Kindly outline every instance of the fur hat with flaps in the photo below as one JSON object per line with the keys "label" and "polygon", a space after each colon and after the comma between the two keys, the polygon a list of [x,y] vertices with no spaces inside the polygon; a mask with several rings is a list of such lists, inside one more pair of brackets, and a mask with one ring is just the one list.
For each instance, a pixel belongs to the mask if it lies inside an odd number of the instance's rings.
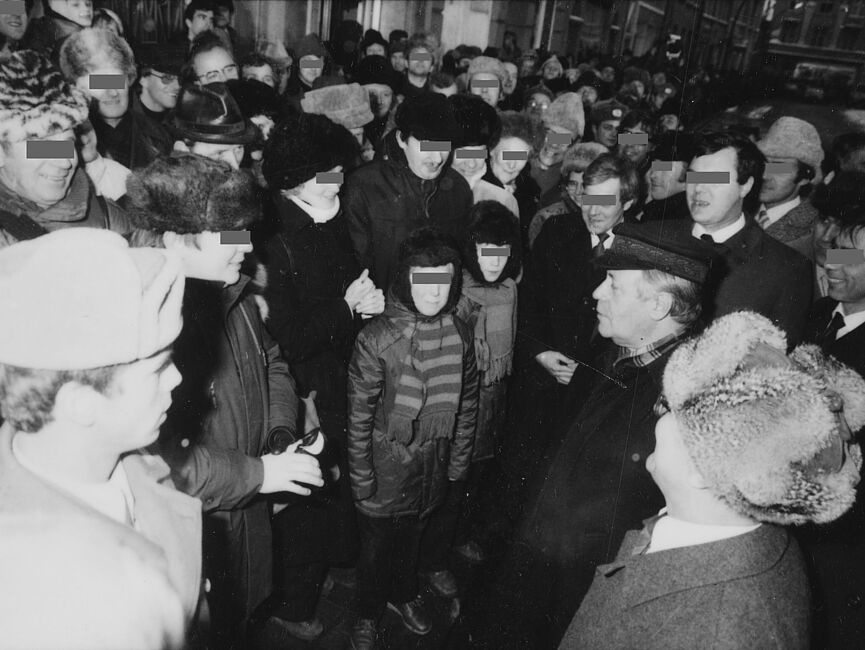
{"label": "fur hat with flaps", "polygon": [[737,312],[718,319],[703,334],[681,345],[672,355],[666,367],[663,381],[664,395],[693,461],[715,494],[736,511],[755,520],[783,525],[831,522],[846,512],[854,504],[862,454],[850,435],[865,425],[865,380],[849,368],[822,354],[815,345],[801,345],[788,356],[785,334],[762,315],[751,312]]}
{"label": "fur hat with flaps", "polygon": [[192,154],[182,154],[158,158],[146,167],[135,170],[127,180],[128,213],[136,226],[159,233],[170,232],[181,234],[243,230],[261,218],[262,211],[260,191],[251,173],[245,170],[234,170],[228,164]]}
{"label": "fur hat with flaps", "polygon": [[334,122],[343,126],[348,129],[361,127],[371,122],[374,118],[370,108],[369,96],[366,90],[358,83],[347,84],[343,83],[307,91],[301,101],[304,112],[324,115]]}
{"label": "fur hat with flaps", "polygon": [[46,138],[51,135],[72,129],[85,121],[88,115],[88,100],[84,92],[67,83],[59,70],[50,63],[48,59],[32,50],[22,50],[0,60],[0,141],[9,142]]}

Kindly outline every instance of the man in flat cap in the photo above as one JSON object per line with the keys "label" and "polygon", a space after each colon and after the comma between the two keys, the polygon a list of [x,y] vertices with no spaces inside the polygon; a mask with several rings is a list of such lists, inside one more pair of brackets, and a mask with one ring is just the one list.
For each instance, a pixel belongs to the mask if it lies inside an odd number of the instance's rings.
{"label": "man in flat cap", "polygon": [[767,160],[759,197],[762,204],[755,220],[765,232],[783,243],[791,242],[810,233],[814,221],[817,217],[817,210],[807,199],[809,191],[822,181],[821,169],[824,153],[819,134],[813,125],[801,119],[785,116],[773,123],[766,136],[756,144]]}
{"label": "man in flat cap", "polygon": [[[201,581],[201,501],[175,491],[164,461],[142,450],[156,441],[180,375],[172,362],[171,347],[182,327],[181,308],[184,284],[178,260],[162,251],[150,249],[132,250],[118,234],[91,228],[70,228],[0,250],[0,291],[5,305],[0,316],[0,410],[5,421],[0,431],[0,524],[5,539],[38,521],[42,536],[66,545],[65,531],[74,530],[134,551],[125,561],[112,554],[98,558],[92,570],[102,581],[105,569],[97,562],[117,562],[116,571],[127,572],[131,561],[163,576],[182,605],[183,621],[188,624],[197,613]],[[69,633],[83,640],[49,647],[111,647],[99,625],[87,632],[72,626]],[[40,557],[0,556],[0,576],[8,572],[10,562],[29,562],[33,572],[41,570]],[[113,647],[134,647],[116,637]],[[3,579],[0,590],[12,588]],[[30,633],[42,634],[36,626]]]}
{"label": "man in flat cap", "polygon": [[75,129],[87,120],[88,102],[83,92],[67,83],[59,70],[40,54],[25,49],[0,61],[0,207],[0,247],[69,227],[85,227],[109,229],[125,235],[131,230],[127,217],[117,205],[98,196],[85,170],[79,167],[79,154],[76,148]]}
{"label": "man in flat cap", "polygon": [[664,235],[656,225],[622,225],[618,226],[611,248],[596,261],[607,276],[593,294],[597,302],[598,335],[609,340],[589,363],[579,363],[570,384],[572,403],[580,406],[562,429],[562,442],[550,446],[549,465],[537,474],[523,520],[489,597],[490,609],[482,613],[477,632],[481,648],[522,647],[555,648],[591,582],[594,566],[612,559],[627,530],[658,511],[663,501],[644,465],[653,445],[654,405],[660,390],[661,372],[671,352],[692,330],[701,314],[701,286],[706,279],[714,253],[704,242]]}
{"label": "man in flat cap", "polygon": [[[821,353],[818,347],[804,344],[788,355],[785,333],[755,312],[739,312],[719,318],[703,335],[680,346],[671,356],[663,375],[663,397],[659,399],[654,450],[645,463],[667,504],[659,515],[646,521],[642,531],[629,531],[614,562],[598,567],[590,590],[559,649],[626,649],[752,648],[793,650],[809,648],[809,586],[801,552],[790,531],[783,527],[805,523],[826,524],[845,514],[854,501],[863,456],[851,435],[865,424],[865,381],[857,373]],[[850,647],[861,646],[861,635]]]}

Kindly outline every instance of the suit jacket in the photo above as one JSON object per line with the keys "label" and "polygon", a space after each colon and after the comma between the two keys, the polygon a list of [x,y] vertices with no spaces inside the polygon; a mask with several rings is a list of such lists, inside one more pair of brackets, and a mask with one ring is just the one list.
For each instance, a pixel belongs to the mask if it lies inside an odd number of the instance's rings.
{"label": "suit jacket", "polygon": [[800,551],[792,536],[784,529],[769,525],[763,525],[748,533],[719,541],[644,554],[651,537],[647,530],[629,532],[614,563],[598,566],[592,586],[560,645],[560,650],[592,649],[617,650],[633,649],[684,650],[703,648],[738,650],[742,648],[792,650],[809,648],[809,588]]}
{"label": "suit jacket", "polygon": [[768,227],[765,232],[779,241],[786,244],[811,233],[812,226],[819,214],[818,210],[807,200],[802,202]]}
{"label": "suit jacket", "polygon": [[[827,352],[865,377],[865,324],[856,328],[829,345]],[[838,301],[828,297],[824,297],[815,302],[810,312],[804,340],[808,342],[816,342],[822,332],[826,330]]]}

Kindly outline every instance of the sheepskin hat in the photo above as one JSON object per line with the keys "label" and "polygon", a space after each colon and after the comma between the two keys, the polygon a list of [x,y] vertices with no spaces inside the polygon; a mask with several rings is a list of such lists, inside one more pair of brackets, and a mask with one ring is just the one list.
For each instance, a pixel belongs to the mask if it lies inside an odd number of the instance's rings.
{"label": "sheepskin hat", "polygon": [[479,97],[472,95],[453,95],[447,99],[454,109],[454,113],[462,134],[453,144],[454,148],[482,145],[492,149],[498,142],[501,132],[501,121],[496,110]]}
{"label": "sheepskin hat", "polygon": [[472,59],[468,69],[467,74],[469,82],[474,74],[487,73],[495,75],[498,79],[501,85],[504,85],[507,79],[507,72],[503,64],[499,59],[487,56],[479,56]]}
{"label": "sheepskin hat", "polygon": [[343,84],[335,85],[308,91],[301,100],[302,107],[305,112],[326,116],[334,122],[348,129],[361,127],[371,122],[374,118],[370,108],[369,95],[359,83]]}
{"label": "sheepskin hat", "polygon": [[850,437],[865,424],[865,381],[857,373],[824,354],[814,345],[800,345],[789,356],[785,354],[787,343],[784,333],[763,316],[752,312],[736,312],[718,319],[703,334],[681,345],[672,355],[664,372],[664,394],[694,463],[716,495],[739,513],[757,520],[782,525],[829,522],[841,516],[854,502],[862,459],[859,448]]}
{"label": "sheepskin hat", "polygon": [[765,137],[756,144],[766,157],[792,158],[808,165],[815,171],[815,176],[811,182],[815,185],[819,184],[822,179],[821,167],[824,157],[824,152],[819,134],[814,126],[809,122],[793,117],[786,116],[780,118],[771,125]]}
{"label": "sheepskin hat", "polygon": [[584,172],[587,167],[601,154],[610,152],[608,148],[600,143],[588,142],[580,142],[573,145],[567,149],[564,155],[561,170],[562,178],[566,179],[571,172]]}
{"label": "sheepskin hat", "polygon": [[137,75],[135,59],[131,48],[127,42],[111,30],[91,27],[75,32],[66,40],[61,48],[59,56],[60,67],[69,82],[74,83],[80,78],[102,68],[115,68],[126,75],[128,87],[133,84]]}
{"label": "sheepskin hat", "polygon": [[127,180],[128,213],[136,226],[159,233],[170,231],[180,234],[242,230],[261,218],[262,211],[260,191],[251,173],[245,170],[233,170],[228,164],[192,154],[182,154],[158,158],[144,168],[134,170]]}
{"label": "sheepskin hat", "polygon": [[357,140],[344,128],[322,115],[302,113],[294,113],[288,115],[273,131],[265,147],[262,168],[263,175],[272,190],[292,189],[315,177],[317,173],[328,171],[339,165],[348,166],[358,154]]}
{"label": "sheepskin hat", "polygon": [[548,127],[557,126],[565,129],[579,137],[583,136],[585,121],[583,104],[581,95],[573,92],[567,92],[557,97],[542,115],[542,121]]}
{"label": "sheepskin hat", "polygon": [[70,130],[84,122],[88,115],[88,100],[84,92],[69,84],[60,72],[44,57],[33,50],[22,50],[0,59],[0,141],[9,142],[44,138],[54,133]]}

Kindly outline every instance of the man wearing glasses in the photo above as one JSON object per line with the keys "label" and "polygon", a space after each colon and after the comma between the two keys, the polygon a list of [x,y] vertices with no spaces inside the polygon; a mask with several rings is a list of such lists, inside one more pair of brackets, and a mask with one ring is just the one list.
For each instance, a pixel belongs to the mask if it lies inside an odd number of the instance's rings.
{"label": "man wearing glasses", "polygon": [[189,61],[196,83],[202,85],[217,82],[223,83],[232,79],[239,80],[239,68],[232,54],[225,46],[222,40],[216,35],[212,33],[207,33],[196,38],[189,56]]}
{"label": "man wearing glasses", "polygon": [[131,111],[139,117],[141,123],[145,125],[151,142],[165,155],[169,154],[173,147],[174,139],[165,127],[165,121],[169,111],[175,107],[180,90],[179,76],[182,60],[179,53],[162,53],[153,48],[141,49],[136,54],[140,72],[137,87],[138,92],[131,96]]}

